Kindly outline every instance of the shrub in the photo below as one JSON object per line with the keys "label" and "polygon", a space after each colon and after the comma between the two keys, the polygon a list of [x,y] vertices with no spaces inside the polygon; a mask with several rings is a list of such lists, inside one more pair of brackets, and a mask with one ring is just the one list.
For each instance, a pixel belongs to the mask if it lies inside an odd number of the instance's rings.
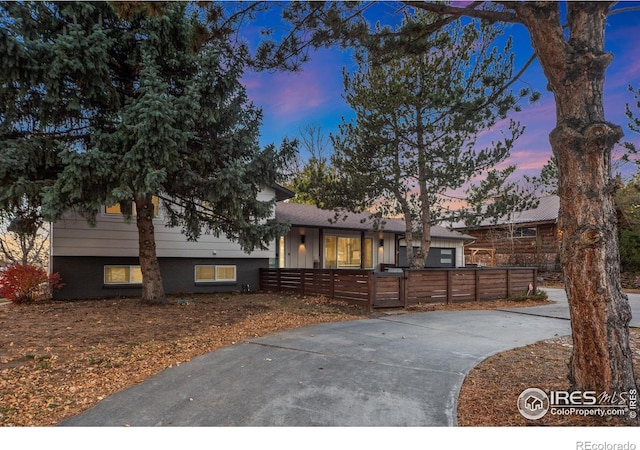
{"label": "shrub", "polygon": [[8,267],[0,273],[0,297],[6,298],[15,303],[25,303],[43,299],[47,299],[51,298],[53,291],[59,289],[64,286],[61,282],[59,274],[55,273],[50,275],[41,267],[29,265],[14,265]]}
{"label": "shrub", "polygon": [[534,293],[527,293],[512,295],[509,299],[513,301],[539,300],[548,300],[548,295],[546,291],[540,290],[539,289]]}

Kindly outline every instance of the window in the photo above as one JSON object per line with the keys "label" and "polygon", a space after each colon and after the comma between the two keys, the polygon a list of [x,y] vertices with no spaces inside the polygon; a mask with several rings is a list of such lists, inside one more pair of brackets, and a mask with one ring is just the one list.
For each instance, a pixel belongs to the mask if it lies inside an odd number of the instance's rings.
{"label": "window", "polygon": [[443,266],[451,265],[453,261],[452,256],[453,258],[453,249],[440,249],[440,264]]}
{"label": "window", "polygon": [[360,237],[347,237],[325,236],[325,268],[358,268],[362,267],[369,268],[373,268],[373,238],[364,238],[364,246]]}
{"label": "window", "polygon": [[364,263],[363,268],[373,268],[373,238],[364,238],[364,250],[363,261]]}
{"label": "window", "polygon": [[195,283],[216,282],[225,282],[236,281],[236,265],[195,265]]}
{"label": "window", "polygon": [[537,228],[535,227],[523,227],[519,228],[514,229],[514,238],[532,238],[537,236]]}
{"label": "window", "polygon": [[140,266],[104,266],[104,280],[105,284],[142,284],[142,274]]}
{"label": "window", "polygon": [[280,236],[279,240],[278,261],[278,267],[280,268],[284,268],[286,263],[285,260],[285,250],[286,252],[285,243],[285,238],[284,236]]}
{"label": "window", "polygon": [[[110,215],[122,215],[121,207],[119,203],[117,204],[109,206],[105,206],[105,214]],[[159,217],[159,199],[156,195],[152,197],[152,202],[154,206],[154,217]],[[132,213],[135,217],[136,213],[136,206],[134,202],[132,205]]]}

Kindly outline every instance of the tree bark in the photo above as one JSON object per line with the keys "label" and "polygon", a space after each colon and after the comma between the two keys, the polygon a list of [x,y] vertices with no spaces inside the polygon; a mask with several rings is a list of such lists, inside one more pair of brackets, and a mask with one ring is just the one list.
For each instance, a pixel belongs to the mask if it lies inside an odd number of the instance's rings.
{"label": "tree bark", "polygon": [[167,304],[159,263],[157,258],[153,220],[154,214],[154,208],[151,195],[146,197],[136,198],[135,202],[137,211],[136,221],[137,225],[139,240],[139,259],[143,278],[142,285],[142,301],[149,304]]}
{"label": "tree bark", "polygon": [[523,2],[514,6],[518,15],[530,32],[532,42],[555,99],[557,114],[557,125],[550,135],[551,146],[559,165],[559,190],[560,202],[559,225],[562,235],[561,258],[570,310],[573,342],[569,377],[572,389],[616,393],[637,389],[629,343],[629,325],[631,314],[627,298],[621,289],[619,256],[614,198],[615,186],[611,176],[611,154],[613,146],[623,135],[621,128],[604,120],[603,91],[605,71],[614,56],[604,51],[604,32],[607,14],[611,4],[607,2],[567,2],[569,39],[565,39],[557,2]]}

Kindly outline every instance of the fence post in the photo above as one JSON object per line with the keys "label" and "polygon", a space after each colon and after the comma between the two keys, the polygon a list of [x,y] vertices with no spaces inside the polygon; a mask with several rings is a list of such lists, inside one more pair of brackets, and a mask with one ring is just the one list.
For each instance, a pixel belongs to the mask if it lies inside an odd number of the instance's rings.
{"label": "fence post", "polygon": [[376,296],[376,290],[377,286],[376,285],[377,281],[373,271],[368,273],[368,306],[369,312],[373,312],[374,303]]}
{"label": "fence post", "polygon": [[507,289],[506,298],[509,298],[512,294],[512,269],[508,267],[506,275],[506,287]]}
{"label": "fence post", "polygon": [[335,298],[335,269],[330,269],[330,298]]}
{"label": "fence post", "polygon": [[475,270],[474,268],[475,275],[474,280],[475,278],[475,285],[474,294],[475,298],[474,301],[480,301],[480,269],[476,268]]}
{"label": "fence post", "polygon": [[450,304],[452,302],[453,294],[453,270],[447,270],[447,278],[446,287],[447,291],[446,296],[446,304]]}
{"label": "fence post", "polygon": [[407,288],[408,284],[407,279],[408,279],[406,274],[404,270],[403,271],[401,275],[398,279],[399,279],[399,293],[400,299],[402,302],[404,308],[406,309],[408,305],[408,295]]}

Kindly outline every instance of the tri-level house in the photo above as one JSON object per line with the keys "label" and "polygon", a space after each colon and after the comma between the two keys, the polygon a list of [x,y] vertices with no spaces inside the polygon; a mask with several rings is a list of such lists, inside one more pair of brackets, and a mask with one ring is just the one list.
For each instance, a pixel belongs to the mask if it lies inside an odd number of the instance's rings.
{"label": "tri-level house", "polygon": [[[168,294],[252,290],[259,289],[259,269],[271,267],[304,268],[369,269],[379,271],[389,266],[406,266],[406,244],[403,239],[404,221],[396,219],[386,219],[379,228],[369,214],[348,214],[346,219],[333,220],[336,214],[313,206],[284,202],[294,194],[283,187],[277,187],[260,192],[260,200],[278,199],[274,213],[278,220],[291,225],[290,231],[272,243],[268,249],[245,253],[237,243],[223,237],[203,234],[197,242],[189,242],[179,229],[166,226],[162,208],[158,205],[154,222],[157,254],[160,264],[165,290]],[[140,295],[142,279],[138,256],[138,235],[135,221],[126,224],[118,206],[105,206],[96,219],[96,226],[91,226],[82,218],[70,212],[51,226],[51,271],[60,273],[65,287],[56,293],[56,298],[87,298]],[[433,240],[426,267],[464,267],[464,245],[471,237],[440,227],[433,227],[432,232]]]}

